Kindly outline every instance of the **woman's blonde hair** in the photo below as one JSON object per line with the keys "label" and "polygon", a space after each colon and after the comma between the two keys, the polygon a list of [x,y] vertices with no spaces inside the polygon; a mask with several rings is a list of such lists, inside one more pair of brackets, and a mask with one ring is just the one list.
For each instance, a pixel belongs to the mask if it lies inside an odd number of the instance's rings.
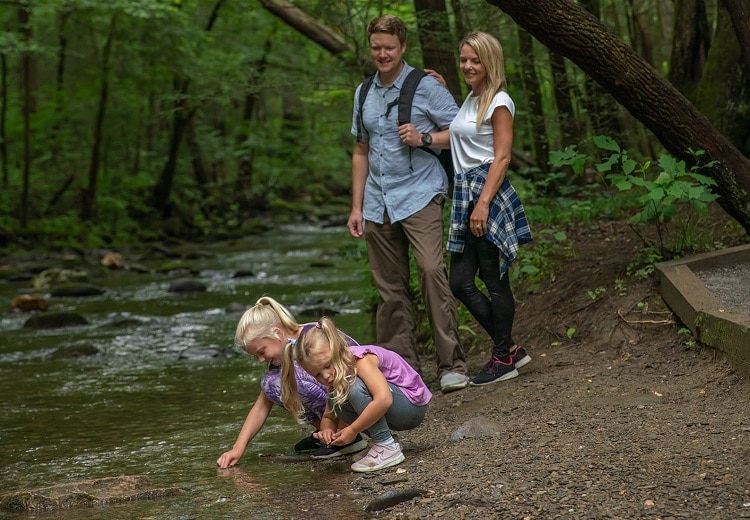
{"label": "woman's blonde hair", "polygon": [[459,46],[459,54],[464,45],[469,45],[476,53],[486,73],[486,84],[478,96],[477,111],[477,130],[479,130],[482,122],[488,111],[494,97],[499,91],[507,89],[504,67],[504,59],[501,45],[495,37],[485,32],[471,32],[464,37]]}
{"label": "woman's blonde hair", "polygon": [[286,308],[271,297],[261,297],[254,306],[245,311],[238,324],[235,335],[235,344],[245,351],[249,343],[260,338],[276,338],[280,339],[273,329],[278,327],[288,331],[296,331],[301,328],[294,317]]}
{"label": "woman's blonde hair", "polygon": [[285,408],[291,412],[295,417],[301,417],[304,410],[299,398],[294,365],[295,361],[304,368],[318,360],[321,356],[330,355],[331,365],[334,369],[333,392],[333,407],[342,404],[348,400],[350,386],[356,374],[355,361],[346,338],[336,327],[331,319],[324,317],[318,321],[314,327],[307,329],[297,342],[288,342],[285,346],[283,352],[281,383],[281,398]]}

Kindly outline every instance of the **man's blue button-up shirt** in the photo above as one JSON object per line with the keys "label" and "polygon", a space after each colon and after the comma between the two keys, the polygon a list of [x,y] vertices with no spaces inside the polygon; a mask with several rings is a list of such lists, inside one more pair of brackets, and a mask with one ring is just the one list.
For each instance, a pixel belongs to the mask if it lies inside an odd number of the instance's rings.
{"label": "man's blue button-up shirt", "polygon": [[[365,186],[363,209],[363,219],[377,223],[383,223],[386,210],[391,222],[398,222],[424,208],[438,194],[447,195],[448,181],[436,157],[418,148],[412,148],[401,142],[398,133],[398,111],[397,100],[405,78],[413,68],[404,61],[404,68],[396,80],[387,87],[383,87],[378,73],[363,106],[362,136],[369,146],[369,172]],[[427,76],[419,82],[414,96],[411,113],[411,122],[420,133],[436,132],[448,128],[458,111],[458,107],[448,90],[432,77]],[[359,116],[358,102],[361,85],[355,90],[352,129],[352,134],[356,136]]]}

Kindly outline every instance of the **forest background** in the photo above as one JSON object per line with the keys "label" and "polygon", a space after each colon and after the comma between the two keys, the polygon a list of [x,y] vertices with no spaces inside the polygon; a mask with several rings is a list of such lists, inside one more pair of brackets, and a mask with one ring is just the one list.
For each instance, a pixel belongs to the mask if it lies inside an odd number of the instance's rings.
{"label": "forest background", "polygon": [[[214,239],[261,230],[270,222],[296,218],[344,225],[350,207],[351,115],[354,88],[371,69],[365,29],[371,18],[386,12],[403,17],[410,29],[406,60],[412,65],[440,70],[459,103],[467,93],[457,67],[457,42],[470,30],[494,33],[504,47],[509,93],[516,103],[513,178],[535,225],[537,253],[565,241],[559,225],[627,216],[659,226],[673,224],[682,204],[688,208],[672,237],[643,247],[651,261],[723,246],[712,236],[701,236],[701,213],[715,198],[741,235],[750,231],[750,0],[489,0],[416,0],[412,2],[244,0],[46,0],[0,2],[0,186],[0,247],[12,252],[36,248],[85,250],[174,237]],[[530,259],[525,267],[530,275],[545,261]]]}

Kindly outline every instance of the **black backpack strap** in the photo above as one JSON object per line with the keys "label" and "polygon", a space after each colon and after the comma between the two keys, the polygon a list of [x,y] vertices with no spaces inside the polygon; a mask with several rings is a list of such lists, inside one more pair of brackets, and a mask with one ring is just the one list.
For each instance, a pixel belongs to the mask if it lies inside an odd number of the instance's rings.
{"label": "black backpack strap", "polygon": [[[398,124],[401,125],[411,122],[411,110],[414,96],[419,82],[427,75],[423,70],[415,68],[408,74],[403,83],[400,91],[398,108],[399,108]],[[439,158],[439,153],[428,147],[419,146],[420,149],[434,156]]]}
{"label": "black backpack strap", "polygon": [[363,107],[368,93],[373,83],[375,75],[371,75],[366,78],[363,82],[360,89],[358,99],[358,107],[359,109],[357,123],[357,142],[362,142],[363,111]]}
{"label": "black backpack strap", "polygon": [[419,82],[427,75],[423,70],[415,68],[408,74],[403,83],[399,94],[398,111],[398,126],[411,122],[411,111],[413,99]]}

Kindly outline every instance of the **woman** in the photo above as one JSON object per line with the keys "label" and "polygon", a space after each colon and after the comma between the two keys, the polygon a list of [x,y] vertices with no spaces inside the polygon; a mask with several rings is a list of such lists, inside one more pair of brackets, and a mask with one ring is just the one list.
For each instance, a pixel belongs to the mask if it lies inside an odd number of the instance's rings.
{"label": "woman", "polygon": [[[502,49],[498,41],[488,33],[474,32],[466,36],[460,44],[460,69],[471,90],[450,127],[450,141],[456,175],[447,250],[451,251],[450,284],[454,295],[462,302],[493,340],[493,350],[491,358],[472,381],[471,385],[483,385],[513,378],[518,375],[517,369],[532,360],[526,351],[514,343],[512,334],[515,306],[507,270],[516,257],[519,246],[532,240],[523,207],[507,176],[512,151],[514,104],[506,91]],[[477,272],[487,288],[487,295],[478,289],[475,280]]]}

